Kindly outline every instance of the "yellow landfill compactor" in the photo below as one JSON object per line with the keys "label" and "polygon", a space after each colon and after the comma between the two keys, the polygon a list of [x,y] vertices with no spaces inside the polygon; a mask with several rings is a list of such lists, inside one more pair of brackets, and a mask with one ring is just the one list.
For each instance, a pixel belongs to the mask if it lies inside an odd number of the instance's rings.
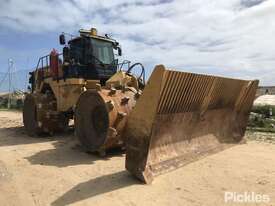
{"label": "yellow landfill compactor", "polygon": [[[66,43],[65,34],[61,34],[59,38],[61,44],[65,45],[62,54],[53,49],[49,55],[40,58],[36,70],[30,73],[30,92],[24,101],[23,120],[27,133],[32,136],[39,135],[46,133],[51,134],[66,130],[70,119],[74,119],[75,134],[85,150],[98,153],[104,155],[106,150],[115,147],[126,147],[126,169],[145,183],[151,183],[154,177],[162,173],[175,169],[199,158],[224,149],[235,144],[242,142],[249,114],[255,95],[258,81],[248,81],[205,75],[174,71],[167,69],[162,65],[157,65],[145,85],[145,71],[141,63],[132,64],[128,60],[120,64],[115,57],[114,50],[121,56],[121,49],[119,43],[107,35],[101,36],[97,34],[97,29],[80,30],[80,35],[72,38]],[[140,73],[133,71],[140,67]]]}

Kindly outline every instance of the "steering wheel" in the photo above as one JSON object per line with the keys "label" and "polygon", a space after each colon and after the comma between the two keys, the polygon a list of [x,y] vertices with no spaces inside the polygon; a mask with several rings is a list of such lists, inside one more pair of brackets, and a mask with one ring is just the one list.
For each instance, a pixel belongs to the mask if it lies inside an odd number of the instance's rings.
{"label": "steering wheel", "polygon": [[144,87],[145,85],[145,71],[144,66],[140,63],[136,63],[132,65],[131,65],[126,72],[126,74],[130,75],[131,76],[136,76],[132,74],[132,69],[137,66],[140,66],[141,70],[140,76],[139,74],[137,77],[137,79],[141,87]]}

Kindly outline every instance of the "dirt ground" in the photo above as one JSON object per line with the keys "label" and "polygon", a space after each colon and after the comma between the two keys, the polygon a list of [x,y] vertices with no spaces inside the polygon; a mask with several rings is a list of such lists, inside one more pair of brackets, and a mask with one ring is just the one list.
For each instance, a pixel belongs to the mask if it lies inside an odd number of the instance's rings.
{"label": "dirt ground", "polygon": [[[124,168],[125,155],[120,152],[116,152],[103,159],[93,155],[83,152],[73,136],[73,132],[52,137],[32,138],[26,135],[22,126],[21,113],[17,112],[6,112],[0,111],[0,205],[56,205],[120,205],[130,206],[141,205],[190,205],[194,206],[205,205],[233,205],[224,203],[224,192],[229,191],[241,193],[246,192],[254,192],[258,194],[268,194],[271,202],[263,205],[275,205],[275,143],[262,141],[250,141],[246,144],[236,146],[188,165],[172,172],[156,178],[152,185],[143,185],[131,176]],[[247,205],[249,204],[234,203],[238,205]]]}

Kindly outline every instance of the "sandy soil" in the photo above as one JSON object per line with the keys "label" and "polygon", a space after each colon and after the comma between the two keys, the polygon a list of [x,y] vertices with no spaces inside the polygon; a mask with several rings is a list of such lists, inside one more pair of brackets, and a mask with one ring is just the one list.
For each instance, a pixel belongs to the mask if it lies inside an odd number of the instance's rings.
{"label": "sandy soil", "polygon": [[[124,154],[114,153],[104,159],[83,152],[73,137],[72,131],[61,136],[38,138],[32,138],[25,135],[21,120],[21,114],[14,112],[0,112],[0,205],[66,205],[70,204],[77,205],[124,205],[128,206],[143,205],[190,205],[194,206],[201,205],[234,205],[224,203],[224,191],[233,191],[241,193],[246,191],[269,195],[271,201],[264,205],[275,205],[275,144],[251,141],[246,144],[240,145],[190,164],[175,171],[156,178],[152,185],[142,185],[124,170]],[[239,203],[235,205],[248,205]]]}

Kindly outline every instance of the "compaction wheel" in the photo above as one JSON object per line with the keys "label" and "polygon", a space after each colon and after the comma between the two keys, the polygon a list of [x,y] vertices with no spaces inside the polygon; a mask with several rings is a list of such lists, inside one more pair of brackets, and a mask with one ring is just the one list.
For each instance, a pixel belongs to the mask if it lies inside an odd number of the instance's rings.
{"label": "compaction wheel", "polygon": [[41,135],[43,132],[42,128],[40,126],[39,128],[39,123],[37,119],[37,106],[34,95],[28,94],[25,99],[24,103],[23,112],[23,120],[24,126],[26,130],[28,135],[31,136]]}
{"label": "compaction wheel", "polygon": [[47,134],[52,134],[55,132],[61,132],[65,131],[68,126],[69,119],[63,113],[57,112],[55,107],[53,106],[51,97],[43,94],[35,96],[31,94],[28,94],[25,99],[24,103],[23,112],[23,118],[24,126],[29,136],[38,136],[44,133]]}
{"label": "compaction wheel", "polygon": [[80,97],[76,106],[75,115],[75,131],[76,135],[83,146],[86,150],[92,152],[100,150],[100,148],[104,143],[107,137],[109,122],[108,112],[104,102],[100,95],[94,92],[84,92]]}

